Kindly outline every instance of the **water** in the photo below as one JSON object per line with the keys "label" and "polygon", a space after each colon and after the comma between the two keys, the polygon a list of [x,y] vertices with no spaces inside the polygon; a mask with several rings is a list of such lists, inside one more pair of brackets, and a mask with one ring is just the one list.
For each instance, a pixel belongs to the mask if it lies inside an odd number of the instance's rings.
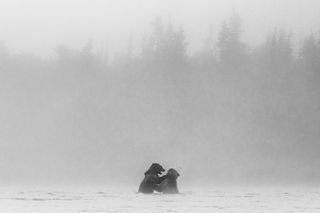
{"label": "water", "polygon": [[175,195],[154,194],[150,195],[138,194],[133,188],[121,189],[102,188],[93,189],[67,188],[61,189],[30,189],[26,190],[12,189],[0,189],[0,212],[7,213],[85,213],[109,212],[120,213],[128,212],[132,213],[155,212],[195,212],[199,213],[203,212],[230,213],[271,213],[279,212],[283,213],[320,212],[320,190],[314,188],[292,189],[273,189],[267,188],[263,189],[259,188],[252,189],[240,188],[198,189],[187,191],[182,191],[182,193]]}

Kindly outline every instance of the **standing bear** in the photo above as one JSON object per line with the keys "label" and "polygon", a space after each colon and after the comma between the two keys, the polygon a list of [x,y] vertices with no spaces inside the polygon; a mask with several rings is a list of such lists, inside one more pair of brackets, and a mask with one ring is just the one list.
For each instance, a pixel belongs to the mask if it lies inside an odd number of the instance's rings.
{"label": "standing bear", "polygon": [[166,175],[164,176],[159,176],[161,173],[165,171],[163,167],[159,164],[157,163],[153,163],[150,167],[145,173],[145,176],[139,187],[138,193],[139,192],[148,194],[154,192],[155,189],[156,191],[159,185],[166,177]]}
{"label": "standing bear", "polygon": [[180,175],[176,170],[171,168],[171,170],[170,168],[165,176],[162,176],[166,178],[160,183],[160,184],[156,190],[165,194],[174,194],[179,193],[177,185],[177,179]]}

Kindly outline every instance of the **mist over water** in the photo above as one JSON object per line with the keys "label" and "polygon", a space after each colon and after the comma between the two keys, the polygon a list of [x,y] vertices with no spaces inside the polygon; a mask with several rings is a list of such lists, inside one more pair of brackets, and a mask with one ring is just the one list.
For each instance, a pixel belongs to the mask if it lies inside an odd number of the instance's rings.
{"label": "mist over water", "polygon": [[198,1],[166,1],[159,3],[152,1],[119,1],[61,1],[53,2],[32,0],[27,2],[15,1],[1,1],[0,37],[0,98],[0,185],[24,184],[107,185],[125,185],[138,186],[151,162],[159,162],[165,169],[176,168],[182,176],[178,180],[179,186],[236,185],[318,185],[320,178],[319,133],[320,121],[320,35],[319,2],[309,1],[302,5],[300,1],[231,1]]}

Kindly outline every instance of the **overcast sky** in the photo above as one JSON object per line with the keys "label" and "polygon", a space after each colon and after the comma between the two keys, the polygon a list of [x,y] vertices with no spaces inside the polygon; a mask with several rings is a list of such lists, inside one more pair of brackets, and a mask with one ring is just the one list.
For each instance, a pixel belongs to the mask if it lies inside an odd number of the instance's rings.
{"label": "overcast sky", "polygon": [[143,33],[149,33],[151,20],[159,16],[166,20],[171,20],[175,25],[183,24],[190,43],[189,47],[190,51],[195,51],[200,48],[203,39],[209,31],[209,26],[213,25],[214,30],[218,31],[222,20],[230,15],[234,8],[243,19],[245,32],[244,39],[255,44],[261,42],[267,32],[276,27],[284,27],[293,31],[297,40],[305,34],[320,29],[320,2],[316,0],[305,1],[299,0],[202,0],[195,1],[187,0],[141,0],[137,1],[129,0],[58,0],[54,1],[44,0],[0,0],[0,38],[14,53],[25,52],[30,52],[46,57],[54,55],[54,47],[61,43],[76,47],[81,47],[90,39],[94,41],[95,47],[104,42],[112,52],[121,50],[125,47],[127,38],[132,36],[137,44],[141,40]]}

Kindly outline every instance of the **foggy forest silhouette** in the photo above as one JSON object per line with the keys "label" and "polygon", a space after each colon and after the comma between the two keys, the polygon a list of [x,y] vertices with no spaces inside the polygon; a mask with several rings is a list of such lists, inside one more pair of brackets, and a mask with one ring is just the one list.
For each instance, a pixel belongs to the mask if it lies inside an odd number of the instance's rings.
{"label": "foggy forest silhouette", "polygon": [[11,54],[4,44],[0,45],[1,135],[0,181],[4,182],[25,181],[75,181],[90,182],[128,181],[135,184],[139,182],[146,166],[153,162],[169,165],[181,171],[181,183],[200,183],[320,183],[319,129],[320,125],[320,38],[318,33],[306,37],[298,47],[293,47],[291,33],[281,29],[273,29],[261,45],[254,47],[242,41],[241,36],[244,29],[240,17],[235,13],[222,24],[218,35],[208,35],[201,50],[193,54],[187,54],[188,40],[182,26],[177,27],[158,18],[151,23],[152,33],[145,36],[136,53],[130,40],[127,49],[110,60],[107,50],[93,51],[93,43],[89,42],[79,51],[62,44],[55,49],[56,59],[45,59],[29,54]]}

